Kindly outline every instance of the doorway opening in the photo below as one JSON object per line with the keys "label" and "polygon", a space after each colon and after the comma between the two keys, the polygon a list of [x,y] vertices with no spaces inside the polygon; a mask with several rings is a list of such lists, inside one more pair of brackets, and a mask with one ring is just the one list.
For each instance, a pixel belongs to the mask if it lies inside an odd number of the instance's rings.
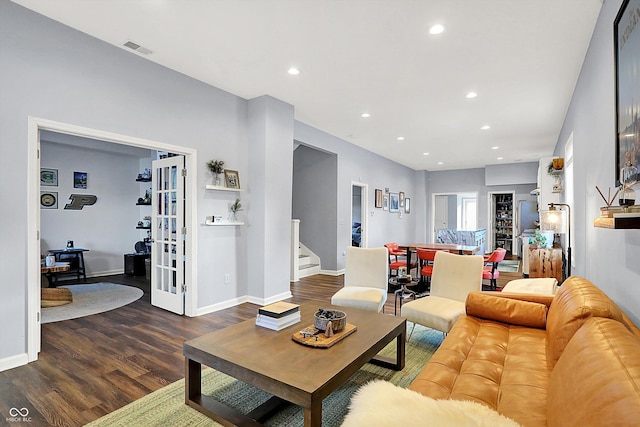
{"label": "doorway opening", "polygon": [[40,175],[40,134],[44,131],[84,138],[95,141],[145,149],[175,153],[184,156],[186,168],[192,172],[186,176],[185,207],[185,227],[189,232],[184,241],[186,263],[185,268],[185,279],[190,286],[184,300],[185,314],[189,316],[195,316],[197,307],[196,259],[191,255],[196,253],[197,233],[194,204],[188,201],[196,199],[195,177],[197,176],[197,152],[193,149],[97,130],[39,118],[29,117],[28,124],[28,186],[29,190],[28,205],[28,287],[27,291],[28,339],[27,353],[29,362],[37,360],[41,339],[40,310],[40,293],[41,285],[40,262],[41,247],[40,240],[41,217],[40,212]]}
{"label": "doorway opening", "polygon": [[361,247],[365,248],[368,247],[367,235],[368,227],[368,185],[363,183],[356,182],[352,182],[351,189],[351,246]]}
{"label": "doorway opening", "polygon": [[477,193],[434,193],[432,206],[433,230],[433,242],[438,242],[438,230],[444,230],[451,229],[459,231],[475,231],[477,228]]}

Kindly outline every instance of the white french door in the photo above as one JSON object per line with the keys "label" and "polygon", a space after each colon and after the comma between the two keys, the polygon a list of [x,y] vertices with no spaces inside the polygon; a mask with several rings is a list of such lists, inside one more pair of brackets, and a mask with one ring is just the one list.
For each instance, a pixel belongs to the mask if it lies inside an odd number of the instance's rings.
{"label": "white french door", "polygon": [[185,250],[186,231],[185,226],[184,204],[185,181],[183,173],[185,169],[185,156],[174,156],[152,162],[152,204],[153,208],[152,221],[151,280],[151,303],[155,306],[179,314],[184,314]]}

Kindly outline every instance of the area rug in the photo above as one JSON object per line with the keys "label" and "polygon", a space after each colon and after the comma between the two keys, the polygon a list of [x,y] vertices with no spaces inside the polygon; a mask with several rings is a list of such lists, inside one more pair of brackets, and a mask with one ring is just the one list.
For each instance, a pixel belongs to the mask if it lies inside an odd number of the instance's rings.
{"label": "area rug", "polygon": [[[411,339],[406,345],[406,359],[405,368],[399,372],[366,363],[360,370],[350,377],[346,383],[323,400],[322,426],[339,426],[347,412],[351,395],[361,386],[374,379],[382,379],[406,388],[421,370],[439,346],[443,338],[443,333],[417,325]],[[93,422],[87,425],[91,427],[138,426],[186,426],[195,427],[220,425],[203,414],[185,405],[184,380],[179,380]],[[258,389],[212,369],[207,367],[202,373],[202,389],[204,393],[243,413],[248,413],[267,400],[270,395]],[[288,405],[264,422],[268,426],[303,426],[303,408],[293,405]],[[395,340],[379,353],[386,356],[395,356]],[[313,370],[311,366],[307,374],[312,374]]]}
{"label": "area rug", "polygon": [[506,261],[501,261],[498,265],[498,271],[503,272],[518,272],[519,270],[520,265],[520,261],[516,260],[504,260]]}
{"label": "area rug", "polygon": [[41,324],[77,318],[112,310],[134,302],[143,296],[143,291],[135,287],[102,282],[101,283],[60,286],[70,290],[72,294],[73,299],[72,303],[56,307],[41,308]]}

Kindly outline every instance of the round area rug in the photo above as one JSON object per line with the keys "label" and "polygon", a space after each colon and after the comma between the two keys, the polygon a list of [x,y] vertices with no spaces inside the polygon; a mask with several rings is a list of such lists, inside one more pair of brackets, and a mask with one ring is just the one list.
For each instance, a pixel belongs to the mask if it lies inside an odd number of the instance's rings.
{"label": "round area rug", "polygon": [[143,292],[140,288],[110,283],[96,283],[94,284],[70,285],[61,287],[67,288],[71,291],[73,299],[72,303],[56,307],[41,308],[41,324],[77,318],[95,314],[112,310],[134,302],[143,296]]}

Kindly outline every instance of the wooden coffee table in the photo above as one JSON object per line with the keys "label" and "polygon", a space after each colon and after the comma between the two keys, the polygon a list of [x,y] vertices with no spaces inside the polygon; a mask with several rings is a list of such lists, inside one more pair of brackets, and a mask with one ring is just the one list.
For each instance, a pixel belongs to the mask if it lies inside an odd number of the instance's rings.
{"label": "wooden coffee table", "polygon": [[[275,331],[255,325],[255,318],[185,342],[183,348],[185,359],[185,403],[224,425],[261,425],[259,421],[269,416],[283,403],[288,402],[304,407],[304,426],[320,426],[322,419],[322,400],[341,385],[365,363],[371,363],[401,371],[405,364],[406,319],[350,308],[338,307],[318,301],[308,301],[300,305],[302,321],[280,331]],[[201,395],[201,368],[203,364],[270,393],[273,397],[249,414],[244,415],[206,395]],[[326,349],[309,347],[295,342],[291,338],[293,333],[313,323],[313,313],[320,308],[344,310],[347,314],[347,322],[357,326],[357,331],[331,347]],[[396,358],[385,358],[377,355],[384,347],[396,339]]]}

